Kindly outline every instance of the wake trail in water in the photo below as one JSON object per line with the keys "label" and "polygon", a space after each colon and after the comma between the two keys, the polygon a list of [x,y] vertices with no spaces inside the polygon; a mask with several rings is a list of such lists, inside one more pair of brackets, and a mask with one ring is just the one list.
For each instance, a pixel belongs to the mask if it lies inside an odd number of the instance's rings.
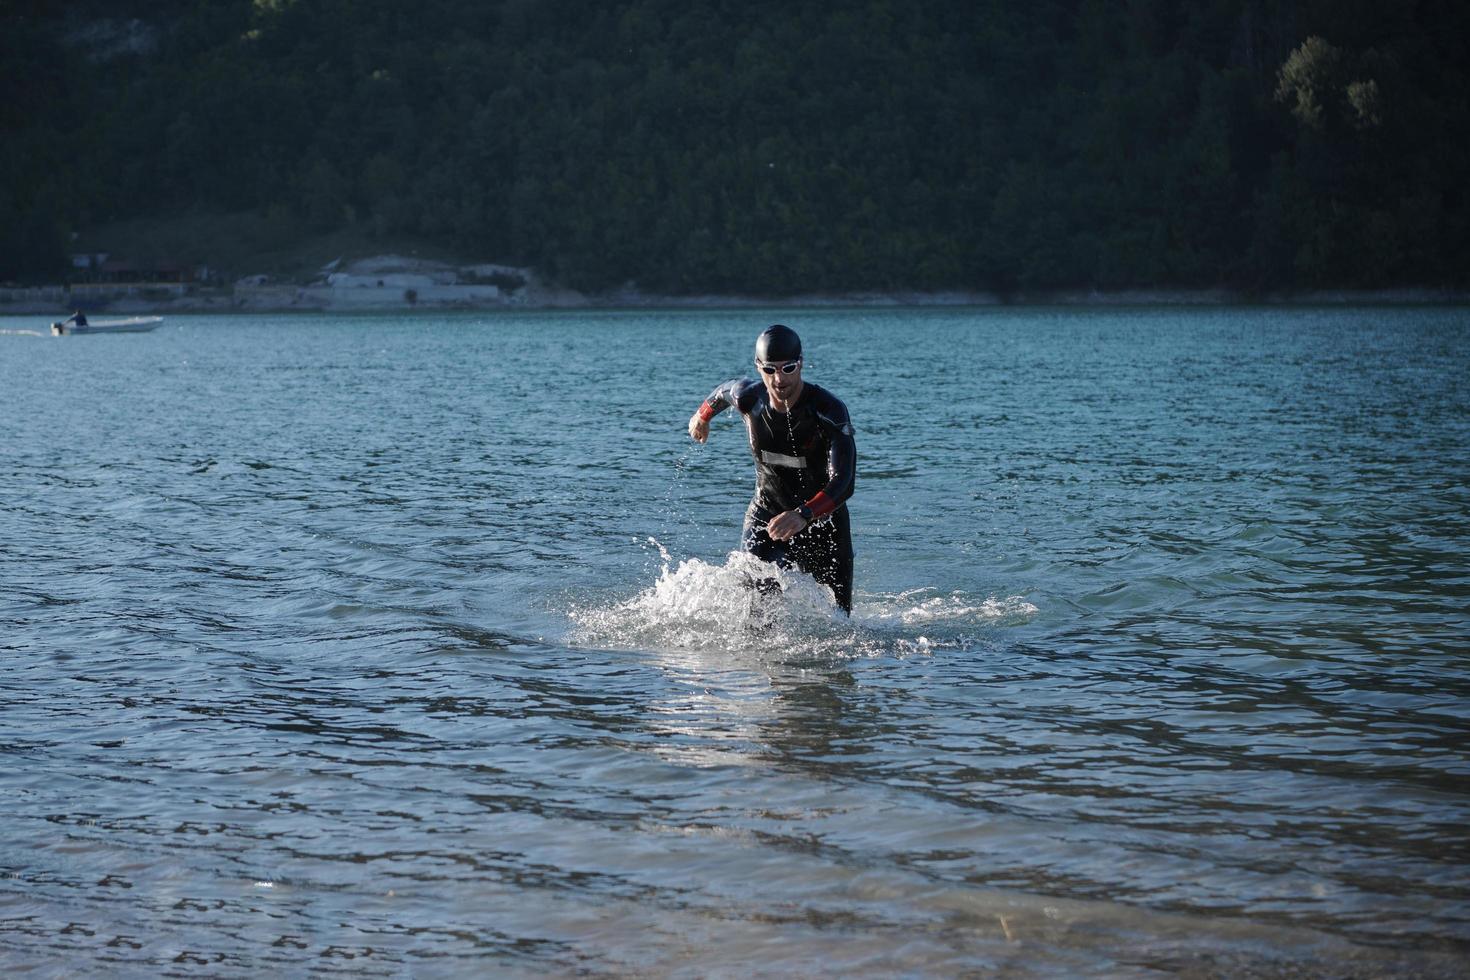
{"label": "wake trail in water", "polygon": [[[691,558],[675,562],[664,547],[651,537],[647,542],[658,549],[662,566],[657,581],[631,598],[607,605],[574,606],[569,612],[575,626],[568,640],[576,646],[671,650],[711,650],[847,657],[927,652],[938,649],[968,649],[985,639],[991,629],[1028,623],[1038,608],[1020,596],[976,598],[925,587],[894,594],[858,594],[851,617],[842,615],[829,591],[805,574],[773,565],[741,551],[730,552],[721,565]],[[780,589],[753,587],[764,582],[778,582]]]}
{"label": "wake trail in water", "polygon": [[0,329],[0,335],[45,337],[50,335],[44,332],[26,329]]}

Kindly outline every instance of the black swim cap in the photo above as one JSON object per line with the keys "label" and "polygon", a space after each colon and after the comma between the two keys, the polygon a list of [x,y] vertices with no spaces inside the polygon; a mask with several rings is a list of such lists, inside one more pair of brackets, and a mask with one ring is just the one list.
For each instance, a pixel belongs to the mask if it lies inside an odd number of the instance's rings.
{"label": "black swim cap", "polygon": [[755,346],[755,356],[757,360],[772,363],[777,363],[795,360],[801,358],[802,352],[800,339],[796,332],[784,325],[775,324],[763,331],[757,339]]}

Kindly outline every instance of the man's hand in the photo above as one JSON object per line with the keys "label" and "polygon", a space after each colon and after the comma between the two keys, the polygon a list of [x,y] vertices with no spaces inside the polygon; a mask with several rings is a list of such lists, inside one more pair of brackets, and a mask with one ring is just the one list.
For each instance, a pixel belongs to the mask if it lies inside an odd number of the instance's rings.
{"label": "man's hand", "polygon": [[690,417],[688,428],[689,434],[696,442],[703,443],[707,440],[709,431],[709,422],[702,418],[697,412]]}
{"label": "man's hand", "polygon": [[782,513],[771,519],[767,525],[767,533],[773,540],[780,541],[788,540],[807,527],[809,523],[797,510],[793,509]]}

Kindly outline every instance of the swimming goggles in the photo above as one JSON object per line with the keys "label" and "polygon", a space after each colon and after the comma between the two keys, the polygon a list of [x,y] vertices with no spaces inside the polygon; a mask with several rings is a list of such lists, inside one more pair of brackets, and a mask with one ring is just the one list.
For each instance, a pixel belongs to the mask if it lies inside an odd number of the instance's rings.
{"label": "swimming goggles", "polygon": [[778,370],[783,374],[789,375],[795,372],[802,364],[802,359],[799,358],[779,365],[766,363],[757,361],[757,365],[762,372],[769,375],[774,375]]}

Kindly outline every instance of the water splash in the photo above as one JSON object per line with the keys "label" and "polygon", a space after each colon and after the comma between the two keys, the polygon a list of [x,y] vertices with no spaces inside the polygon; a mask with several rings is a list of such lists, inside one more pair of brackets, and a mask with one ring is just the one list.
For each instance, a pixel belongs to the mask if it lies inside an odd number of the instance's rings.
{"label": "water splash", "polygon": [[[676,562],[659,541],[648,537],[646,545],[657,550],[662,565],[656,582],[632,597],[615,603],[574,606],[569,612],[575,625],[568,639],[574,645],[637,649],[754,652],[761,655],[866,656],[931,652],[940,648],[967,649],[976,643],[983,628],[1024,624],[1038,609],[1020,596],[976,600],[958,592],[943,594],[929,587],[896,594],[860,595],[850,618],[836,608],[831,592],[803,573],[778,567],[741,551],[731,552],[720,565],[693,558]],[[752,587],[760,582],[779,582],[779,591]]]}
{"label": "water splash", "polygon": [[912,626],[930,623],[987,622],[999,625],[1019,625],[1029,621],[1039,610],[1022,596],[1011,596],[1004,598],[989,597],[977,602],[959,592],[941,594],[935,589],[924,588],[911,590],[891,596],[875,596],[855,607],[855,614],[870,622],[889,622]]}

